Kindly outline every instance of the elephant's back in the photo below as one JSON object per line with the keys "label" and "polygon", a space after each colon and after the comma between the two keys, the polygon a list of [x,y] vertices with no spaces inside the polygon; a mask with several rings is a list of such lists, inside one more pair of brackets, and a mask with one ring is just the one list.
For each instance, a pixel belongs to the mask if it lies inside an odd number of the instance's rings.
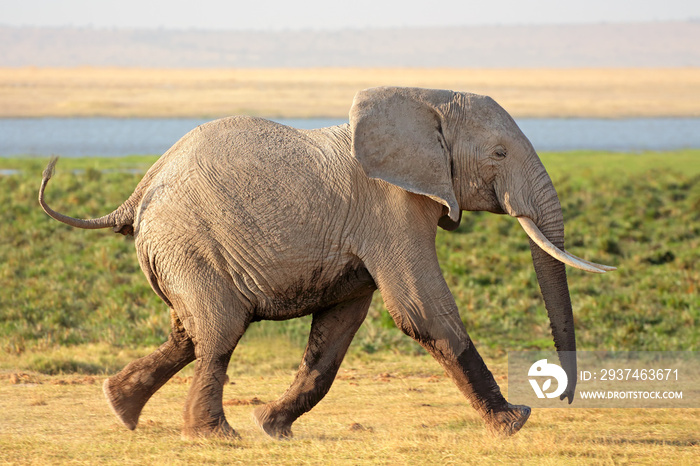
{"label": "elephant's back", "polygon": [[239,216],[251,215],[257,223],[262,223],[266,217],[277,217],[282,212],[296,211],[301,214],[318,207],[318,197],[325,194],[335,175],[328,168],[329,162],[327,154],[310,134],[269,120],[251,117],[231,117],[204,125],[197,136],[197,142],[187,156],[190,172],[180,181],[196,193],[207,193],[209,197],[205,199],[198,198],[193,201],[205,208],[227,206]]}
{"label": "elephant's back", "polygon": [[[202,125],[189,132],[161,157],[144,179],[144,199],[156,197],[163,206],[187,203],[206,209],[207,205],[219,205],[238,200],[244,203],[285,196],[287,186],[295,185],[301,188],[311,186],[322,170],[322,163],[309,145],[309,138],[298,130],[261,118],[237,116],[220,119]],[[154,208],[153,202],[147,202],[146,207]]]}
{"label": "elephant's back", "polygon": [[[335,138],[337,131],[320,130],[316,131],[299,130],[264,119],[251,117],[231,117],[210,122],[193,130],[180,140],[161,158],[157,172],[151,175],[138,210],[136,233],[154,235],[211,235],[224,242],[242,242],[252,235],[267,237],[270,244],[284,245],[299,240],[295,237],[301,230],[311,234],[316,229],[329,228],[329,220],[347,217],[352,190],[350,186],[353,177],[349,173],[358,168],[349,166],[346,159],[349,155],[349,138]],[[309,221],[317,218],[324,219],[323,224],[309,225]]]}

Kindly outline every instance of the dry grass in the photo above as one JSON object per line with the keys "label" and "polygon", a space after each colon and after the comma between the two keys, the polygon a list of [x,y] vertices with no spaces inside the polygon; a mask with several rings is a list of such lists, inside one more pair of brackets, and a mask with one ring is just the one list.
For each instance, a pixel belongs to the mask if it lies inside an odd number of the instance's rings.
{"label": "dry grass", "polygon": [[676,69],[410,69],[208,69],[36,68],[0,68],[0,117],[74,116],[159,117],[195,116],[212,117],[236,114],[246,114],[273,117],[308,117],[313,116],[346,117],[356,90],[379,85],[414,86],[468,91],[492,96],[516,117],[560,117],[700,116],[700,68]]}
{"label": "dry grass", "polygon": [[[101,392],[102,377],[82,376],[48,376],[32,374],[0,374],[0,452],[0,461],[18,464],[74,463],[127,464],[365,464],[477,464],[504,463],[533,464],[659,464],[694,464],[698,457],[699,410],[654,409],[566,410],[535,410],[525,428],[513,438],[499,439],[488,436],[481,421],[432,359],[423,356],[373,355],[355,354],[346,361],[329,395],[312,411],[298,420],[294,427],[295,437],[292,441],[273,441],[257,430],[249,415],[257,398],[267,402],[278,397],[292,380],[293,366],[301,355],[286,350],[272,367],[263,364],[258,351],[270,352],[269,343],[251,342],[238,348],[229,371],[232,383],[224,391],[225,409],[229,420],[242,436],[242,440],[187,442],[180,440],[181,413],[188,386],[189,368],[162,388],[146,406],[137,429],[132,433],[120,425],[109,410]],[[500,384],[505,385],[506,364],[491,364]]]}

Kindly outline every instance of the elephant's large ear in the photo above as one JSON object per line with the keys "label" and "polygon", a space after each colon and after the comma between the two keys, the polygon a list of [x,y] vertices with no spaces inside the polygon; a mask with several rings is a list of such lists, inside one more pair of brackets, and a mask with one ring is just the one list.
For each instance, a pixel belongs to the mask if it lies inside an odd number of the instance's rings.
{"label": "elephant's large ear", "polygon": [[[350,122],[352,133],[352,151],[369,177],[381,179],[413,193],[424,195],[447,207],[449,220],[458,225],[460,217],[460,209],[455,197],[452,179],[450,157],[442,132],[442,118],[437,109],[438,104],[448,104],[454,94],[450,91],[383,87],[364,90],[357,93],[350,111]],[[441,226],[452,224],[444,217]]]}

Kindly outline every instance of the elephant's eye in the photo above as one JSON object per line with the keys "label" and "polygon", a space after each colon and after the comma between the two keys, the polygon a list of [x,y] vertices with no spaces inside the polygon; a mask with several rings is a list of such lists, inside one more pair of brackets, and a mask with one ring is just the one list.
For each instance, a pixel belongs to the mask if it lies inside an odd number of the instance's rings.
{"label": "elephant's eye", "polygon": [[495,158],[500,159],[502,159],[506,157],[507,155],[507,151],[504,147],[500,147],[496,149],[493,154]]}

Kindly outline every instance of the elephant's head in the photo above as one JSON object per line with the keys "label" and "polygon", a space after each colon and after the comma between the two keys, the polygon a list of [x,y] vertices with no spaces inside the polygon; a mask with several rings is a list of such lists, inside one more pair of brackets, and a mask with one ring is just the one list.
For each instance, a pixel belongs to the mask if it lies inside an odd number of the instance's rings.
{"label": "elephant's head", "polygon": [[[576,348],[572,311],[564,263],[592,272],[602,273],[615,268],[587,262],[564,251],[564,227],[561,209],[555,188],[532,145],[506,111],[489,97],[449,91],[406,88],[374,88],[357,93],[350,112],[353,152],[368,176],[384,180],[411,192],[427,196],[444,206],[439,225],[446,229],[454,229],[459,225],[462,210],[485,211],[510,215],[517,218],[529,236],[533,263],[549,316],[555,345],[560,355],[560,360],[570,380],[576,381],[576,360],[574,352]],[[573,382],[562,395],[572,401],[575,387]]]}

